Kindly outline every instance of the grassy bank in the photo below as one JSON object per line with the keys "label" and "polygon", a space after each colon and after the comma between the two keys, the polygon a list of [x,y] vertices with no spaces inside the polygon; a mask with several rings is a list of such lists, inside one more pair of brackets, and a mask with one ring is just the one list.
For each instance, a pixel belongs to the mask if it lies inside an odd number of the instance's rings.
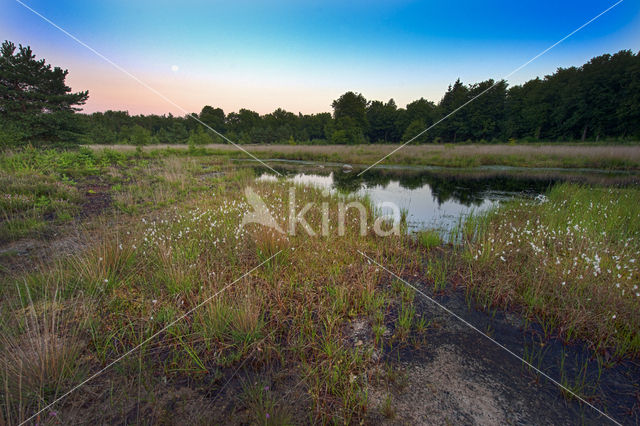
{"label": "grassy bank", "polygon": [[634,189],[598,188],[564,184],[553,187],[547,198],[526,202],[512,202],[486,215],[467,222],[468,249],[466,256],[468,290],[485,305],[517,309],[528,319],[541,323],[550,335],[557,333],[568,340],[579,339],[587,341],[595,351],[622,357],[637,356],[640,352],[640,219],[637,209],[640,204],[640,190]]}
{"label": "grassy bank", "polygon": [[[588,168],[614,170],[640,170],[640,145],[559,144],[536,144],[514,145],[504,144],[488,145],[466,144],[443,144],[407,145],[385,160],[382,164],[415,165],[468,168],[482,166],[498,166],[564,168]],[[316,146],[310,145],[244,145],[243,148],[260,158],[273,158],[298,160],[335,162],[366,166],[373,164],[400,146],[371,144],[351,146],[343,145]],[[217,144],[202,146],[213,153],[238,158],[250,158],[232,145]],[[156,145],[146,147],[147,151],[168,148],[187,149],[186,145]],[[120,145],[111,148],[123,151],[132,151],[135,147]],[[91,145],[92,149],[100,150],[104,147],[100,145]]]}

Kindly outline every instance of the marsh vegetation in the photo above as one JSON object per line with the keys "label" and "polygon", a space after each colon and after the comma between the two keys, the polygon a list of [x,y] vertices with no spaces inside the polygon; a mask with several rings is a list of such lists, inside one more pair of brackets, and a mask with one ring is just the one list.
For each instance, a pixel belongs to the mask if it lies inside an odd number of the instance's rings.
{"label": "marsh vegetation", "polygon": [[[605,369],[637,358],[639,348],[638,191],[634,188],[586,186],[568,183],[553,187],[544,197],[512,200],[470,220],[456,231],[462,244],[453,245],[431,230],[380,237],[371,231],[361,236],[358,210],[348,210],[345,236],[283,235],[257,224],[239,226],[248,207],[243,190],[249,185],[261,196],[279,222],[285,223],[290,180],[258,180],[259,173],[224,156],[178,151],[44,151],[27,149],[5,153],[0,164],[8,195],[3,205],[1,373],[3,386],[2,415],[6,423],[29,421],[45,424],[88,422],[168,422],[177,415],[188,422],[305,423],[356,423],[382,416],[403,418],[401,396],[374,397],[380,389],[397,389],[402,371],[397,362],[408,352],[428,348],[440,321],[427,312],[419,294],[361,256],[359,250],[439,298],[462,289],[480,310],[513,312],[541,332],[542,341],[560,337],[569,345],[585,345]],[[297,184],[298,209],[307,202],[326,202],[334,225],[343,192]],[[321,227],[322,209],[312,209],[304,217],[314,229]],[[41,241],[40,247],[30,251],[15,250],[25,241]],[[91,380],[53,406],[48,405],[87,379]],[[370,215],[380,214],[372,199],[363,199]],[[73,233],[75,242],[61,251],[59,243]],[[575,383],[577,375],[565,367],[566,380]],[[20,208],[6,200],[20,198]]]}

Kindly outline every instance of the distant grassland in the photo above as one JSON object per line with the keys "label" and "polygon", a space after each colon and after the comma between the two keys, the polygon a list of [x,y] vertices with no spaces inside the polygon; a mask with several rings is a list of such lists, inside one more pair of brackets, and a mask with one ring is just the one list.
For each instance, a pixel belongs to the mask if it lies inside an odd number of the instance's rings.
{"label": "distant grassland", "polygon": [[[640,170],[640,145],[549,144],[513,145],[506,144],[492,145],[469,144],[453,145],[447,144],[441,145],[431,144],[429,145],[407,145],[386,159],[382,164],[396,164],[453,167],[504,166],[522,167],[573,168],[589,168],[613,170]],[[399,147],[399,145],[379,145],[245,145],[241,147],[260,158],[274,158],[296,160],[340,162],[366,166],[372,164]],[[200,146],[213,153],[239,158],[249,158],[247,154],[228,144],[213,144]],[[151,150],[171,148],[176,149],[187,149],[186,145],[151,145],[144,149]],[[134,146],[117,145],[108,147],[119,150],[134,150]],[[89,145],[93,149],[103,149],[105,145]]]}

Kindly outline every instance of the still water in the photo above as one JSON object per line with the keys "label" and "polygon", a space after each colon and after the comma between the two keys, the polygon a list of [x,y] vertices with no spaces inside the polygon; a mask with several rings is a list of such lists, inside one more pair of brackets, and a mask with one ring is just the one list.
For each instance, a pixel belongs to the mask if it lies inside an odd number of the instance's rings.
{"label": "still water", "polygon": [[[636,174],[595,170],[518,168],[514,167],[481,167],[473,169],[460,169],[436,167],[394,166],[380,166],[369,170],[358,177],[359,169],[346,169],[337,164],[288,160],[268,160],[286,179],[299,184],[314,186],[345,194],[368,195],[375,205],[390,201],[407,212],[409,230],[436,229],[445,235],[469,215],[483,212],[506,200],[535,197],[546,192],[554,184],[567,181],[600,185],[638,185],[640,176]],[[253,164],[258,179],[276,179],[276,175],[267,168]],[[386,214],[391,212],[382,210]]]}
{"label": "still water", "polygon": [[[344,194],[363,196],[367,195],[378,208],[383,203],[394,203],[398,208],[406,211],[409,230],[436,229],[445,234],[465,219],[469,214],[483,212],[497,205],[502,201],[522,197],[533,197],[545,191],[551,183],[549,179],[519,179],[512,176],[494,176],[480,175],[462,176],[454,174],[397,169],[391,170],[371,170],[361,176],[357,176],[357,171],[344,172],[342,168],[317,165],[277,168],[291,183],[317,187]],[[277,176],[272,172],[258,169],[258,180],[274,180]],[[383,208],[382,214],[390,214],[392,210]]]}

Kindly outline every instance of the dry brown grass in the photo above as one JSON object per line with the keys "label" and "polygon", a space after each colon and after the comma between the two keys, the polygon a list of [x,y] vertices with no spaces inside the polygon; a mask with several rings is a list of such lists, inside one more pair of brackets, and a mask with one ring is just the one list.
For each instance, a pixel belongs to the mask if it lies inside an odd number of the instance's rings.
{"label": "dry brown grass", "polygon": [[34,407],[46,405],[45,401],[58,396],[79,380],[80,355],[85,345],[81,333],[89,306],[88,302],[79,298],[63,301],[56,291],[49,298],[35,302],[31,300],[29,293],[23,294],[30,304],[18,308],[12,316],[3,316],[2,329],[0,336],[0,376],[4,393],[0,414],[0,423],[17,424],[28,418]]}
{"label": "dry brown grass", "polygon": [[[624,158],[640,161],[640,146],[599,146],[577,145],[514,145],[501,144],[497,145],[407,145],[396,154],[406,156],[421,156],[425,154],[438,154],[448,157],[466,156],[505,155],[545,155],[565,157]],[[381,156],[385,155],[396,149],[400,145],[371,145],[349,146],[338,145],[320,146],[262,145],[250,145],[244,147],[252,152],[273,152],[294,153],[302,151],[317,154],[344,154],[351,155],[356,154],[369,155],[373,154]],[[208,146],[207,148],[220,150],[229,149],[229,145],[217,144]]]}
{"label": "dry brown grass", "polygon": [[[599,145],[558,143],[549,144],[512,145],[508,144],[443,144],[407,145],[385,160],[384,164],[400,164],[469,167],[487,165],[497,165],[527,167],[562,167],[575,168],[580,167],[622,169],[640,169],[640,145]],[[249,144],[242,147],[262,158],[274,158],[346,162],[365,166],[374,163],[400,146],[396,144],[354,145],[257,145]],[[248,157],[230,144],[210,144],[202,147],[213,151]],[[187,149],[187,145],[156,145],[144,147],[149,151],[160,149]],[[133,151],[134,146],[116,145],[109,148],[124,151]],[[105,147],[100,145],[89,145],[91,149],[99,150]]]}
{"label": "dry brown grass", "polygon": [[[407,155],[416,155],[436,153],[452,156],[465,155],[469,156],[484,155],[555,155],[567,157],[584,156],[614,158],[629,158],[636,161],[640,161],[640,145],[594,145],[564,144],[553,144],[512,145],[506,144],[477,144],[451,145],[447,144],[407,145],[397,152]],[[275,144],[269,145],[250,144],[241,146],[251,152],[264,152],[293,153],[304,152],[314,154],[368,154],[385,155],[399,147],[400,144],[350,145],[293,145]],[[181,144],[159,144],[144,147],[147,152],[158,149],[188,149],[187,145]],[[228,144],[209,144],[201,147],[213,150],[234,150],[237,149]],[[123,151],[135,151],[135,147],[130,145],[114,145],[107,148]],[[90,149],[98,150],[105,149],[105,145],[88,145]]]}

